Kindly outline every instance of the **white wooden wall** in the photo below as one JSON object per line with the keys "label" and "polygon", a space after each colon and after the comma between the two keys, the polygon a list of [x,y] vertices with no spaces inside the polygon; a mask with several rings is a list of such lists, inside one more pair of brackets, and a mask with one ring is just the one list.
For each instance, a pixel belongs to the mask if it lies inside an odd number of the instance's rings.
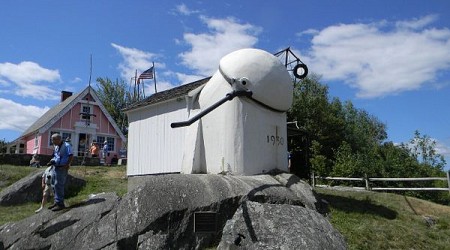
{"label": "white wooden wall", "polygon": [[184,99],[181,100],[174,100],[167,102],[148,106],[141,109],[129,111],[128,116],[129,122],[127,176],[180,172],[182,159],[185,133],[185,128],[178,128],[174,129],[169,126],[173,122],[183,121],[187,119],[186,103]]}

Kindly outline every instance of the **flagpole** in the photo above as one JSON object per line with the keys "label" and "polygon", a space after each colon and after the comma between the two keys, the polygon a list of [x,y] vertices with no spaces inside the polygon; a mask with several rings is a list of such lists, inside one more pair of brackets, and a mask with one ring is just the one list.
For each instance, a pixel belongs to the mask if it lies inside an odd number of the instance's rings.
{"label": "flagpole", "polygon": [[142,81],[142,86],[143,96],[143,100],[145,97],[145,88],[144,81]]}
{"label": "flagpole", "polygon": [[157,93],[156,78],[156,73],[155,69],[154,62],[152,62],[153,71],[153,75],[154,83],[155,93]]}
{"label": "flagpole", "polygon": [[133,93],[134,91],[134,99],[133,97],[134,100],[132,101],[136,101],[136,89],[137,85],[136,87],[137,83],[137,68],[135,72],[135,78],[134,89]]}
{"label": "flagpole", "polygon": [[140,85],[139,87],[140,83],[140,81],[139,79],[137,86],[137,96],[138,100],[137,98],[138,102],[140,99]]}

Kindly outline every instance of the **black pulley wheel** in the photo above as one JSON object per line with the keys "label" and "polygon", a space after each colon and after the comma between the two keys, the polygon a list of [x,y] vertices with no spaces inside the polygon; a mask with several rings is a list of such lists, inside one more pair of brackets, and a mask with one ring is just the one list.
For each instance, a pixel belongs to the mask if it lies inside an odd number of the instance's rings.
{"label": "black pulley wheel", "polygon": [[[298,64],[294,67],[293,72],[294,76],[299,79],[302,79],[306,77],[308,73],[308,69],[306,65],[302,63],[300,64]],[[303,73],[302,74],[298,74],[300,73],[298,72],[300,68],[303,69]]]}

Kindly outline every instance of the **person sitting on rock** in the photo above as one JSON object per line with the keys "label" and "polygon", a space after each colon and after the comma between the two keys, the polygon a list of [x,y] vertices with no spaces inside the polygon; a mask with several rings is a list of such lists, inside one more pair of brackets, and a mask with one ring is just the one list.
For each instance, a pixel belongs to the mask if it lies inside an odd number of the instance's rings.
{"label": "person sitting on rock", "polygon": [[37,154],[35,154],[32,157],[31,161],[30,159],[30,167],[33,167],[40,168],[40,164],[39,157]]}

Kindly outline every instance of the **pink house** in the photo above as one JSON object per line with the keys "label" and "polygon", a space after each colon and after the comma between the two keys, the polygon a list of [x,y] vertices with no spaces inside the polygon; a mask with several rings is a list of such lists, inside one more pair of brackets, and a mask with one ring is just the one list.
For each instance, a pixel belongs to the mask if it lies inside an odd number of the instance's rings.
{"label": "pink house", "polygon": [[74,95],[71,92],[61,91],[61,102],[49,110],[26,130],[23,133],[20,137],[9,144],[8,152],[22,154],[32,154],[51,155],[53,151],[50,138],[53,133],[60,133],[64,140],[70,140],[73,147],[74,156],[82,157],[87,153],[89,146],[95,139],[102,149],[104,141],[107,141],[110,153],[110,158],[114,155],[119,156],[119,151],[126,147],[126,138],[123,134],[118,126],[100,101],[93,88],[89,86],[79,93]]}

